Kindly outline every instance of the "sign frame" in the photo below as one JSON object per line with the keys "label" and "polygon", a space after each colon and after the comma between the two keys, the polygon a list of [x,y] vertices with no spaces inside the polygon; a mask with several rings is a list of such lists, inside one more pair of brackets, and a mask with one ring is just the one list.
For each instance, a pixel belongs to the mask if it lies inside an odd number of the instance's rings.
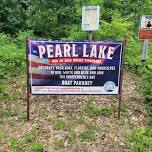
{"label": "sign frame", "polygon": [[[95,31],[99,29],[100,12],[100,6],[83,6],[82,9],[82,27],[81,25],[82,31],[89,31],[89,32],[91,31]],[[87,15],[87,11],[89,11],[88,14],[90,15]],[[94,13],[96,14],[93,14]]]}
{"label": "sign frame", "polygon": [[[121,47],[122,51],[121,56],[120,71],[120,77],[119,84],[120,82],[119,88],[119,92],[117,96],[118,96],[118,102],[119,100],[118,105],[118,119],[120,119],[121,106],[122,102],[122,88],[123,76],[123,72],[124,58],[124,54],[125,56],[124,51],[124,46],[126,45],[126,41],[124,40],[122,44],[122,49]],[[30,99],[31,95],[30,90],[30,82],[29,84],[30,73],[28,55],[29,43],[30,39],[26,38],[26,56],[27,72],[27,121],[31,120],[30,119]]]}

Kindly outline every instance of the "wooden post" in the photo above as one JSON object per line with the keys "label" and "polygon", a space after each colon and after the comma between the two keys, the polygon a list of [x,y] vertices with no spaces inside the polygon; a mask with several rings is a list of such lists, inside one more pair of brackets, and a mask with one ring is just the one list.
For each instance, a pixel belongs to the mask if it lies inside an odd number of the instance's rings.
{"label": "wooden post", "polygon": [[27,71],[27,121],[29,121],[30,115],[30,97],[29,84],[29,66],[28,53],[29,45],[28,47],[29,43],[29,39],[27,37],[26,42],[26,57]]}
{"label": "wooden post", "polygon": [[119,99],[118,108],[118,119],[120,119],[121,106],[122,102],[122,89],[123,77],[123,73],[124,59],[125,54],[124,49],[125,45],[126,47],[127,41],[128,40],[124,40],[123,43],[123,44],[122,48],[123,46],[122,51],[122,55],[121,59],[122,57],[121,62],[120,76],[120,84],[119,88],[118,101]]}

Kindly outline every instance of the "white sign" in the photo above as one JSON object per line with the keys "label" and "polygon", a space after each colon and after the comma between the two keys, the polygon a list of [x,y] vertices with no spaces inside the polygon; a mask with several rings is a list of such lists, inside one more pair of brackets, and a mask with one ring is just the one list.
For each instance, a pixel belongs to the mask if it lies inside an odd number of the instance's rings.
{"label": "white sign", "polygon": [[99,29],[99,22],[100,14],[99,16],[100,12],[100,6],[83,6],[82,9],[82,30],[85,31],[94,31]]}
{"label": "white sign", "polygon": [[152,15],[148,15],[144,16],[141,16],[141,24],[140,28],[143,29],[149,29],[147,30],[151,29],[152,31]]}

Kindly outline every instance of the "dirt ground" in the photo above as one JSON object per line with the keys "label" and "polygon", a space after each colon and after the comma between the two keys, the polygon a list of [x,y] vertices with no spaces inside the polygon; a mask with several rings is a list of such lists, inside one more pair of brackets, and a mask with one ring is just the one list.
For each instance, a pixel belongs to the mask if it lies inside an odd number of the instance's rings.
{"label": "dirt ground", "polygon": [[[35,143],[42,143],[44,148],[45,149],[41,151],[49,152],[126,152],[130,151],[125,142],[126,136],[130,134],[134,129],[140,126],[144,126],[145,124],[146,111],[143,104],[143,99],[140,95],[138,87],[141,79],[129,72],[125,71],[124,73],[123,90],[122,100],[121,117],[118,121],[117,114],[118,98],[114,96],[38,96],[32,96],[30,100],[31,101],[30,108],[30,120],[28,123],[26,120],[26,75],[24,74],[16,78],[9,81],[5,92],[0,98],[0,142],[0,152],[11,152],[15,151],[24,152],[40,151],[42,150],[36,150],[31,146]],[[99,115],[95,116],[90,113],[84,108],[88,100],[93,107],[104,107],[112,109],[112,113],[108,115]],[[70,128],[70,122],[72,113],[78,116],[83,118],[82,123],[76,123]],[[83,135],[86,125],[90,125],[95,126],[93,131],[88,129],[91,136]],[[70,136],[73,138],[68,138],[71,134],[71,129],[75,134],[75,136]],[[55,123],[59,120],[63,121],[55,126]],[[70,140],[75,142],[69,142]],[[31,136],[28,134],[32,134]]]}

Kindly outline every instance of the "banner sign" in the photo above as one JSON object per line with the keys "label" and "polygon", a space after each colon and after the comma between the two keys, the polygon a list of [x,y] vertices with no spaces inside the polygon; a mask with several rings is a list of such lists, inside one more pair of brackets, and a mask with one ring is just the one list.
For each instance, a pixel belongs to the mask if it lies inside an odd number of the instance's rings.
{"label": "banner sign", "polygon": [[141,20],[139,32],[139,38],[142,39],[152,39],[152,15],[144,15],[146,16],[141,16]]}
{"label": "banner sign", "polygon": [[121,61],[122,55],[122,42],[109,42],[99,41],[95,42],[85,41],[58,41],[36,40],[28,40],[28,56],[30,77],[29,80],[31,94],[36,95],[70,95],[72,94],[77,95],[81,94],[86,95],[115,95],[119,94],[120,80]]}

